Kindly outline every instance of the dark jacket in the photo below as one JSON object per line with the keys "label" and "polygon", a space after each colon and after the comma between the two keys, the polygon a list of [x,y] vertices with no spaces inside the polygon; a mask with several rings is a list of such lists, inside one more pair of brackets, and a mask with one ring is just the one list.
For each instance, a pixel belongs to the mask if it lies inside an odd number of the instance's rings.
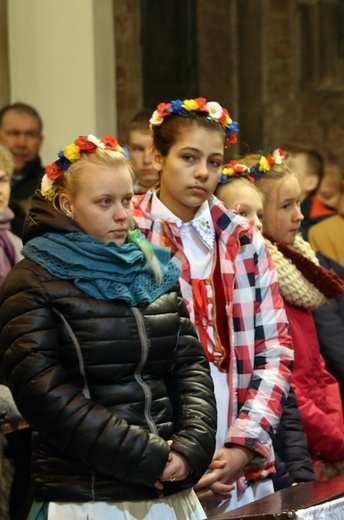
{"label": "dark jacket", "polygon": [[300,413],[294,392],[290,389],[286,403],[284,406],[280,422],[273,437],[273,445],[275,453],[275,463],[276,473],[273,477],[273,482],[275,491],[291,486],[294,483],[311,481],[315,480],[315,475],[313,470],[312,461],[308,449],[307,437],[304,430]]}
{"label": "dark jacket", "polygon": [[[342,403],[344,403],[344,364],[343,349],[344,327],[344,296],[341,297],[326,304],[313,311],[314,321],[315,319],[321,352],[325,360],[328,371],[335,376],[338,381],[340,386]],[[318,252],[317,255],[321,265],[327,269],[333,269],[344,281],[344,267],[335,261],[325,256]],[[340,236],[338,240],[342,239]]]}
{"label": "dark jacket", "polygon": [[26,163],[22,171],[23,176],[20,181],[12,177],[11,182],[11,192],[9,206],[12,210],[14,214],[14,218],[11,223],[11,231],[17,236],[22,237],[23,228],[24,222],[30,206],[32,197],[39,186],[44,172],[40,157],[38,156],[33,160]]}
{"label": "dark jacket", "polygon": [[[133,309],[123,302],[94,299],[78,289],[72,282],[56,278],[33,261],[24,258],[12,271],[3,284],[0,300],[1,357],[6,375],[18,407],[33,429],[33,467],[34,495],[36,500],[74,502],[140,500],[156,498],[158,493],[153,486],[167,463],[169,448],[167,440],[173,439],[173,449],[183,455],[190,463],[193,472],[184,482],[165,483],[165,495],[194,485],[208,467],[214,450],[215,441],[216,415],[212,381],[207,361],[176,286],[152,303]],[[65,232],[80,231],[77,224],[55,210],[37,194],[25,230],[25,241],[46,231]]]}

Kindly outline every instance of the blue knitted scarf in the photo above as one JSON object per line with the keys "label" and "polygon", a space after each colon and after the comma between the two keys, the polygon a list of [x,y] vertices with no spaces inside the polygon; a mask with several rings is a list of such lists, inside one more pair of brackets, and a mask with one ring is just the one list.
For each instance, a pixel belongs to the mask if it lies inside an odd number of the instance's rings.
{"label": "blue knitted scarf", "polygon": [[170,261],[170,249],[152,246],[155,255],[160,265],[162,276],[161,282],[157,282],[139,247],[132,243],[125,243],[121,247],[112,242],[105,244],[95,237],[82,233],[75,233],[63,234],[51,232],[32,239],[24,247],[22,251],[24,256],[34,261],[58,278],[72,281],[79,288],[94,298],[106,300],[123,300],[131,306],[136,306],[141,303],[149,303],[155,300],[179,281],[180,269]]}

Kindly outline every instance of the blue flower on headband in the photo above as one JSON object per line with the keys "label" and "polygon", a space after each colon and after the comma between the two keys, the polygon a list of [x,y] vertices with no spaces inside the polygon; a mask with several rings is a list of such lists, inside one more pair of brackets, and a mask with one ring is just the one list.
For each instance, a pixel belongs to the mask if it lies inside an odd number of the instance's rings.
{"label": "blue flower on headband", "polygon": [[185,114],[186,111],[184,107],[183,106],[183,101],[179,99],[177,100],[171,101],[171,112],[174,114],[182,115]]}
{"label": "blue flower on headband", "polygon": [[250,168],[250,176],[254,178],[256,181],[260,179],[262,176],[263,172],[259,170],[259,165],[255,165]]}
{"label": "blue flower on headband", "polygon": [[65,157],[64,152],[65,151],[61,150],[57,154],[59,158],[56,162],[55,160],[57,166],[61,169],[63,170],[67,170],[71,164],[71,162]]}
{"label": "blue flower on headband", "polygon": [[238,123],[236,121],[232,121],[232,122],[229,126],[228,131],[227,129],[226,133],[229,134],[232,132],[234,132],[236,135],[239,131]]}

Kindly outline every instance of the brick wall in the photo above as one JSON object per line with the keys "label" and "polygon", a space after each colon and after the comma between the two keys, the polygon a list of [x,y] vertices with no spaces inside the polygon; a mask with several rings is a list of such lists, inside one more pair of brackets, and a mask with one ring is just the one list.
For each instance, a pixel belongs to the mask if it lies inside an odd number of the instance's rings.
{"label": "brick wall", "polygon": [[115,28],[115,49],[116,65],[117,113],[118,137],[122,142],[126,142],[129,123],[131,119],[142,107],[142,75],[141,56],[140,33],[140,1],[136,0],[113,0],[114,4]]}
{"label": "brick wall", "polygon": [[[301,18],[306,5],[300,0],[218,0],[213,2],[197,0],[197,34],[199,94],[218,101],[229,108],[233,118],[239,121],[241,145],[232,148],[230,152],[233,156],[248,150],[280,145],[287,141],[294,141],[317,147],[320,151],[336,153],[344,167],[344,60],[332,61],[333,53],[330,46],[324,49],[319,35],[312,34],[312,27]],[[128,121],[142,105],[140,27],[140,2],[135,0],[114,0],[116,37],[117,103],[119,127],[119,135],[125,136]],[[335,77],[323,76],[324,63],[336,68]],[[329,26],[327,42],[335,37],[336,27]],[[322,2],[313,3],[315,9],[320,9]],[[311,39],[311,45],[304,41],[305,36]],[[323,59],[323,52],[328,52],[328,60]],[[341,76],[343,80],[343,86],[337,81]]]}

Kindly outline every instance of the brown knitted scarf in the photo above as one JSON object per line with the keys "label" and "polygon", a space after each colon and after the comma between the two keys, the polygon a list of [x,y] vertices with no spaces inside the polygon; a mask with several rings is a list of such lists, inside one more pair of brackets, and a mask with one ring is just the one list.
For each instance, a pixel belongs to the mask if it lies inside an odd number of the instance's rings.
{"label": "brown knitted scarf", "polygon": [[324,303],[328,300],[338,298],[344,294],[344,281],[332,270],[328,270],[319,265],[317,257],[308,242],[304,241],[299,234],[295,239],[292,247],[282,243],[273,243],[268,237],[266,243],[274,261],[277,271],[282,295],[288,302],[306,307],[315,308]]}

